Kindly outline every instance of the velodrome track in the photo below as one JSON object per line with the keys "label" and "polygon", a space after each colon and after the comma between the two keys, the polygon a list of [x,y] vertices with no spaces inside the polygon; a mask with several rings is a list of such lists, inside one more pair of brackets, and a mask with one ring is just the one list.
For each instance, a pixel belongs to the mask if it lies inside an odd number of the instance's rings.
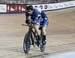
{"label": "velodrome track", "polygon": [[[39,48],[35,47],[34,49],[32,46],[30,53],[32,55],[28,55],[28,56],[24,54],[22,46],[23,46],[23,42],[24,36],[27,31],[27,29],[28,27],[20,25],[22,24],[26,21],[24,21],[25,19],[24,14],[6,14],[8,15],[4,14],[0,14],[0,58],[50,58],[54,57],[51,55],[62,54],[60,53],[74,52],[75,50],[75,8],[70,8],[72,9],[68,9],[56,11],[48,11],[47,13],[49,20],[49,24],[47,30],[47,43],[46,48],[45,55],[41,56],[43,55],[39,55],[41,54]],[[75,55],[74,53],[73,57]]]}

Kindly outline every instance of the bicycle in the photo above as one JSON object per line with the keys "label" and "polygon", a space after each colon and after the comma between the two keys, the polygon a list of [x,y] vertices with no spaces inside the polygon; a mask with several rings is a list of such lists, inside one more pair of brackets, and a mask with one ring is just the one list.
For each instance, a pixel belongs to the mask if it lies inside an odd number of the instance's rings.
{"label": "bicycle", "polygon": [[[24,38],[23,47],[24,53],[27,54],[29,53],[31,45],[35,46],[34,45],[36,44],[37,45],[36,43],[37,39],[36,34],[37,34],[35,30],[33,32],[33,26],[32,28],[33,24],[26,25],[22,24],[24,26],[28,26],[29,28],[29,29]],[[43,36],[42,28],[40,29],[41,31],[41,35],[40,33],[41,37],[41,38],[39,42],[41,43],[39,45],[41,52],[44,52],[45,48],[45,45],[43,43],[42,37],[43,39],[42,34]],[[45,42],[44,41],[44,43],[45,43]]]}

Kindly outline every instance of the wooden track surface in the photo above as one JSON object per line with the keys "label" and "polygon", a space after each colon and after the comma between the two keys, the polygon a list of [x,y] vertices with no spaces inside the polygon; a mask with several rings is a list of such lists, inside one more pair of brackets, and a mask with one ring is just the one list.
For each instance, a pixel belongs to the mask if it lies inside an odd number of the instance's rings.
{"label": "wooden track surface", "polygon": [[[71,8],[73,9],[69,9],[57,11],[47,12],[47,13],[49,20],[49,24],[47,30],[47,40],[46,51],[45,51],[47,55],[46,56],[49,54],[59,53],[64,52],[71,51],[75,51],[75,8]],[[24,36],[27,31],[27,28],[29,27],[25,26],[20,25],[23,24],[25,21],[25,15],[23,14],[9,14],[5,15],[7,14],[3,14],[1,15],[0,13],[0,58],[27,58],[26,55],[24,55],[22,47],[23,43]],[[40,51],[37,47],[35,48],[32,47],[30,53],[32,54],[32,58],[41,58],[40,53]],[[31,58],[31,56],[29,57]]]}

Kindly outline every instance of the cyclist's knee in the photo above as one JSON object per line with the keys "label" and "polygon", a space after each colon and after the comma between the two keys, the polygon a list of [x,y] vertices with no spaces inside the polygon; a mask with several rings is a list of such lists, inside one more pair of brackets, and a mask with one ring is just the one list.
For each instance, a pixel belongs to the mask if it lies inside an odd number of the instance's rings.
{"label": "cyclist's knee", "polygon": [[46,38],[46,27],[44,27],[42,28],[43,34],[43,39],[45,42]]}
{"label": "cyclist's knee", "polygon": [[46,35],[46,27],[42,27],[43,35]]}
{"label": "cyclist's knee", "polygon": [[39,25],[34,25],[34,27],[38,35],[40,35]]}

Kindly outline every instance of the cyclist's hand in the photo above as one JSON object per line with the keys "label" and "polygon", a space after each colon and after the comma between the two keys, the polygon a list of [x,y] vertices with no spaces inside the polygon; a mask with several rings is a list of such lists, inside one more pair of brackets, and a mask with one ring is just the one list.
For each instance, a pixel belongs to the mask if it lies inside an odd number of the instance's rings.
{"label": "cyclist's hand", "polygon": [[28,20],[26,20],[26,24],[30,24],[30,21]]}

